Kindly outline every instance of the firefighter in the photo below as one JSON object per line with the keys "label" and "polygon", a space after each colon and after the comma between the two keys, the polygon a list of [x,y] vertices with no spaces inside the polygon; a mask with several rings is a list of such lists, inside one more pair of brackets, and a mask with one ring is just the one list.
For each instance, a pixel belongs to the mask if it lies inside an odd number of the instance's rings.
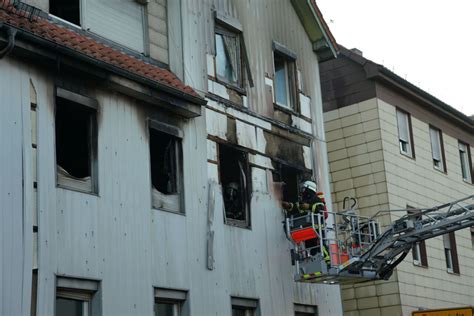
{"label": "firefighter", "polygon": [[[300,186],[300,197],[299,201],[295,203],[287,202],[282,202],[282,205],[285,210],[286,216],[296,218],[300,216],[304,216],[311,212],[316,214],[319,213],[324,215],[324,219],[327,219],[328,215],[324,195],[322,192],[318,192],[316,183],[307,179],[306,181],[302,182]],[[330,259],[328,251],[324,245],[317,252],[318,238],[305,240],[305,248],[311,249],[310,254],[313,255],[322,250],[325,261],[329,263]],[[312,224],[306,220],[298,224],[302,220],[295,220],[294,225],[301,227],[306,227]]]}
{"label": "firefighter", "polygon": [[301,183],[300,188],[300,199],[297,203],[286,202],[282,202],[282,206],[286,211],[287,216],[295,215],[297,216],[299,214],[304,215],[309,212],[325,214],[324,215],[325,220],[328,216],[324,195],[322,192],[318,192],[316,183],[308,180]]}

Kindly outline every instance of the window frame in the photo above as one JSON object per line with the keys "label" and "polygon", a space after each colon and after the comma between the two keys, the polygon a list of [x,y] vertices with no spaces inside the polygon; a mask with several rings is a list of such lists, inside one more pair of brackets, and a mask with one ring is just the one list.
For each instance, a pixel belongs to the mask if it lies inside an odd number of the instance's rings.
{"label": "window frame", "polygon": [[449,232],[451,233],[444,234],[443,237],[444,250],[447,269],[447,272],[453,274],[460,275],[459,258],[458,259],[457,247],[456,243],[455,232]]}
{"label": "window frame", "polygon": [[[181,129],[177,127],[154,119],[149,118],[147,119],[148,133],[149,164],[150,176],[150,190],[151,194],[150,199],[151,208],[157,210],[169,212],[177,214],[185,215],[185,199],[184,176],[183,141],[183,137],[184,135]],[[176,182],[176,189],[179,196],[179,206],[177,210],[161,207],[157,207],[154,205],[153,184],[151,140],[151,130],[168,135],[169,136],[174,139],[175,145],[175,156],[176,176],[175,174]],[[161,194],[167,195],[157,189],[156,190]]]}
{"label": "window frame", "polygon": [[57,312],[56,307],[58,298],[61,299],[78,301],[82,302],[83,306],[83,312],[82,316],[87,316],[92,315],[93,311],[93,302],[97,297],[97,295],[100,290],[100,281],[96,280],[88,279],[81,279],[73,277],[56,276],[55,299],[55,316]]}
{"label": "window frame", "polygon": [[[420,242],[417,242],[413,245],[412,250],[413,265],[421,267],[428,268],[428,259],[425,240],[424,240]],[[422,218],[422,214],[420,210],[408,205],[407,206],[407,213],[409,217],[413,217],[414,219],[418,220]]]}
{"label": "window frame", "polygon": [[[245,215],[245,219],[241,220],[230,218],[228,218],[226,213],[225,206],[223,207],[224,211],[224,223],[228,225],[243,228],[251,229],[251,206],[252,186],[251,169],[250,164],[249,155],[248,151],[242,149],[237,147],[237,146],[220,142],[217,142],[218,162],[218,166],[219,184],[222,188],[223,200],[224,202],[225,187],[224,189],[222,181],[221,158],[221,148],[225,147],[229,150],[243,155],[244,164],[242,167],[244,170],[245,175],[246,191],[242,190],[241,195],[241,199],[243,200]],[[239,179],[243,181],[240,177]]]}
{"label": "window frame", "polygon": [[256,316],[258,312],[259,308],[259,299],[252,298],[248,298],[233,296],[231,296],[231,301],[230,299],[231,307],[231,315],[233,315],[234,310],[244,310],[245,312],[245,316]]}
{"label": "window frame", "polygon": [[[285,46],[273,40],[272,46],[273,52],[273,70],[274,74],[273,79],[273,92],[274,104],[279,107],[288,111],[299,113],[299,104],[298,81],[297,59],[297,55]],[[278,60],[283,60],[285,72],[285,86],[287,97],[287,104],[280,103],[277,99],[277,85],[276,62]]]}
{"label": "window frame", "polygon": [[183,313],[183,309],[185,302],[186,304],[188,294],[188,290],[166,288],[154,287],[154,314],[156,311],[156,304],[166,304],[173,305],[173,316],[181,316]]}
{"label": "window frame", "polygon": [[[470,145],[468,143],[458,140],[458,151],[460,159],[461,172],[461,176],[464,182],[471,184],[473,184],[474,183],[473,178],[473,168],[470,149]],[[467,174],[467,177],[464,177],[463,170],[466,170]],[[465,146],[464,147],[462,151],[461,146]],[[463,160],[463,156],[462,152],[464,153],[464,159]]]}
{"label": "window frame", "polygon": [[[98,162],[98,123],[99,104],[97,100],[59,87],[56,87],[54,106],[55,128],[55,163],[56,167],[55,171],[56,187],[88,194],[99,195]],[[90,184],[85,185],[81,183],[71,175],[63,175],[58,172],[58,158],[57,121],[57,112],[58,106],[70,106],[68,105],[59,105],[61,99],[82,108],[82,110],[91,112],[87,128],[88,134],[87,138],[89,155],[88,161],[90,173]]]}
{"label": "window frame", "polygon": [[[214,38],[215,60],[216,58],[215,67],[215,77],[217,82],[222,83],[243,92],[243,71],[242,67],[243,63],[242,56],[242,43],[241,45],[242,38],[241,33],[232,31],[224,26],[220,23],[216,23],[215,28],[214,34]],[[236,50],[237,73],[236,76],[237,80],[236,82],[232,82],[223,77],[218,74],[217,51],[217,35],[230,37],[235,38],[236,44],[235,46]],[[224,50],[226,45],[224,41]]]}
{"label": "window frame", "polygon": [[[444,145],[443,136],[442,130],[431,125],[429,125],[429,131],[431,148],[432,154],[433,168],[441,172],[446,173],[447,173],[447,169],[446,162]],[[437,166],[436,163],[435,151],[435,147],[433,143],[433,137],[432,133],[436,133],[436,138],[438,142],[439,152],[439,159],[440,166]]]}
{"label": "window frame", "polygon": [[311,305],[294,303],[294,315],[296,316],[303,315],[307,315],[318,316],[319,314],[317,305]]}
{"label": "window frame", "polygon": [[[410,158],[415,159],[415,152],[413,132],[411,118],[411,114],[397,107],[396,108],[396,116],[398,136],[399,149],[401,154],[405,156]],[[407,141],[403,140],[400,133],[401,129],[399,117],[399,114],[404,116],[406,122],[407,134]],[[405,151],[403,148],[403,143],[405,143],[409,151]]]}

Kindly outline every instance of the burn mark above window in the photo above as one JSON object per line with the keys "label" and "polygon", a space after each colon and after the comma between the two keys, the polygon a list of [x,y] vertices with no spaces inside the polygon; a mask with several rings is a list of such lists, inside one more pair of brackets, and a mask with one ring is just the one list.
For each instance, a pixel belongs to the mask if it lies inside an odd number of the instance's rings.
{"label": "burn mark above window", "polygon": [[80,16],[80,0],[50,0],[49,2],[50,14],[54,15],[62,19],[77,25],[81,25]]}
{"label": "burn mark above window", "polygon": [[247,153],[222,144],[219,147],[219,165],[220,179],[222,187],[226,221],[228,223],[246,227],[250,225],[249,200],[251,191],[250,186],[250,174]]}
{"label": "burn mark above window", "polygon": [[96,117],[96,110],[89,107],[61,97],[56,97],[56,114],[55,118],[56,140],[56,156],[58,185],[68,188],[89,192],[96,192],[96,150],[97,146]]}
{"label": "burn mark above window", "polygon": [[159,209],[163,209],[178,212],[183,212],[182,203],[182,181],[181,176],[182,172],[181,143],[180,139],[172,135],[151,127],[149,132],[150,138],[150,161],[152,188],[152,207]]}

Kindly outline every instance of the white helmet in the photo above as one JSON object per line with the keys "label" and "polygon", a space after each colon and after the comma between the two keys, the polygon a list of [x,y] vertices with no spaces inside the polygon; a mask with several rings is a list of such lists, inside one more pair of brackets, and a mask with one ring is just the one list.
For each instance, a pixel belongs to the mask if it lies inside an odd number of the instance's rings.
{"label": "white helmet", "polygon": [[308,181],[304,181],[301,186],[302,189],[308,189],[316,193],[317,193],[317,186],[315,182],[307,180]]}

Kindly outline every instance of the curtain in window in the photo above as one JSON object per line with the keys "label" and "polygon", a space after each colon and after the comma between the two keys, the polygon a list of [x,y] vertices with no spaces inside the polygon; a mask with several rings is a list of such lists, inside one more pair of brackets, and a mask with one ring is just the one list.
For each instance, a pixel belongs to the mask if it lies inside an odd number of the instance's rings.
{"label": "curtain in window", "polygon": [[226,56],[228,57],[228,60],[231,67],[232,72],[232,78],[228,78],[228,79],[232,79],[233,83],[238,81],[237,77],[238,69],[238,53],[237,51],[238,47],[237,42],[237,38],[232,36],[225,36],[224,34],[223,38]]}

